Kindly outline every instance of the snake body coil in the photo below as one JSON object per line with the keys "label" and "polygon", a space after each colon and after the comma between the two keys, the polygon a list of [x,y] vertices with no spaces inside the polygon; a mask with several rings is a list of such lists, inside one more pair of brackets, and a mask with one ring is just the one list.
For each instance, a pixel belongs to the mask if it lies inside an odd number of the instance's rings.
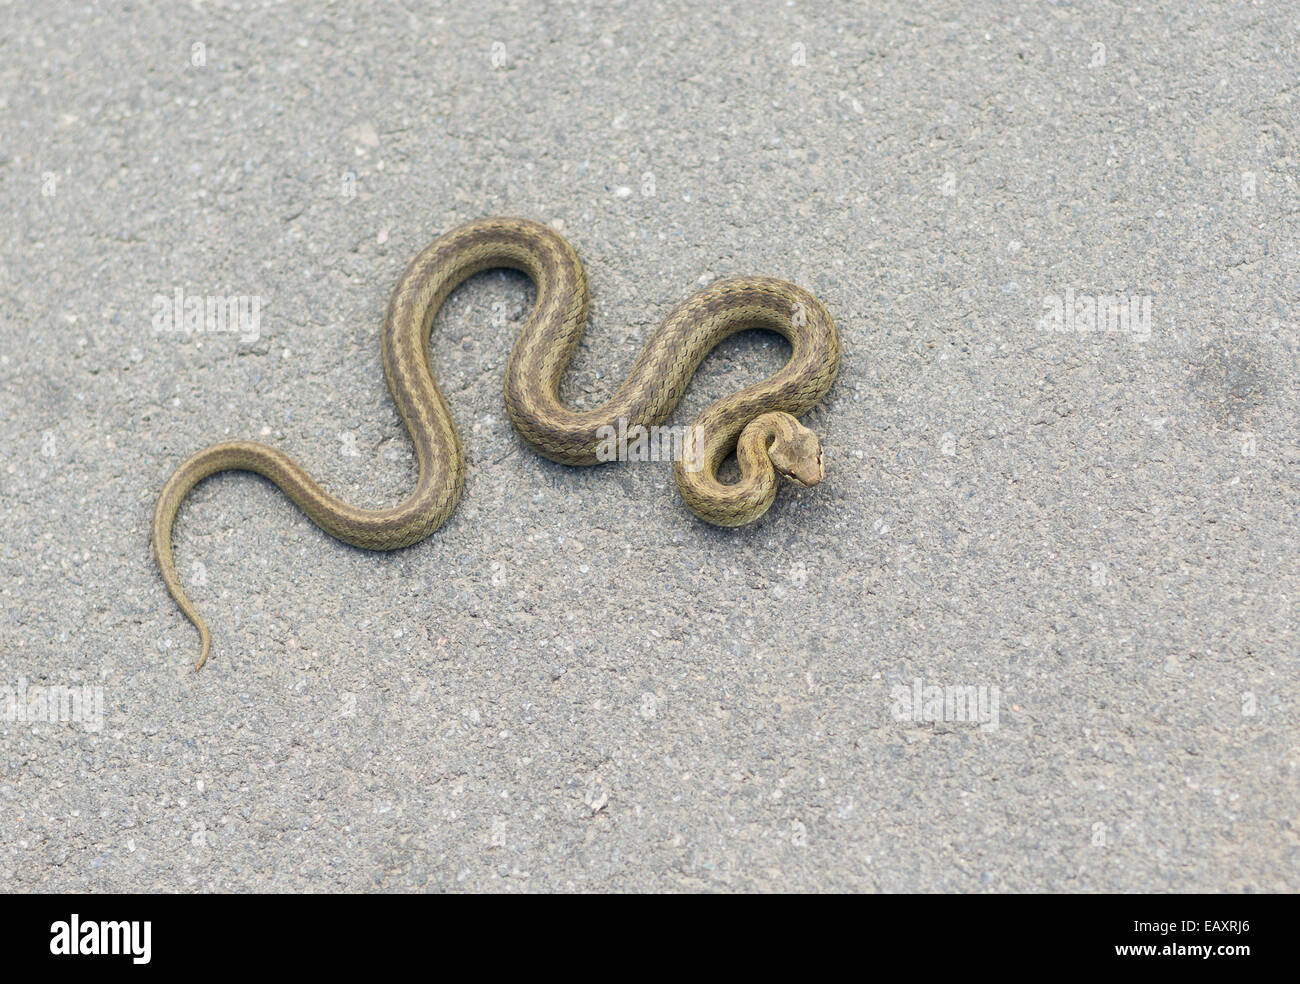
{"label": "snake body coil", "polygon": [[[598,408],[576,412],[559,402],[559,383],[588,321],[588,286],[582,263],[568,242],[550,227],[521,219],[499,218],[470,222],[439,237],[411,261],[391,294],[382,331],[382,359],[389,390],[413,444],[420,474],[414,492],[395,508],[360,510],[324,492],[293,459],[278,449],[247,441],[223,442],[194,453],[167,481],[156,504],[151,532],[155,556],[170,594],[201,635],[201,668],[209,653],[210,633],[179,583],[172,555],[172,527],[181,503],[195,483],[222,470],[259,472],[283,490],[317,525],[341,541],[366,549],[389,550],[415,543],[432,533],[454,510],[463,486],[465,460],[452,417],[432,374],[426,349],[433,318],[448,295],[472,274],[499,267],[522,270],[536,284],[536,304],[510,355],[505,382],[505,401],[512,422],[522,438],[540,454],[568,465],[590,465],[598,462],[602,428],[660,425],[676,406],[701,360],[722,340],[749,327],[777,331],[789,340],[793,354],[778,373],[708,407],[689,431],[674,473],[683,502],[705,521],[722,526],[740,526],[763,515],[776,493],[777,472],[809,486],[823,477],[818,439],[792,417],[813,407],[831,386],[839,364],[839,343],[832,320],[820,302],[807,291],[781,280],[752,277],[721,280],[688,297],[665,318],[612,398]],[[734,450],[741,468],[741,481],[726,485],[717,478],[718,465]]]}

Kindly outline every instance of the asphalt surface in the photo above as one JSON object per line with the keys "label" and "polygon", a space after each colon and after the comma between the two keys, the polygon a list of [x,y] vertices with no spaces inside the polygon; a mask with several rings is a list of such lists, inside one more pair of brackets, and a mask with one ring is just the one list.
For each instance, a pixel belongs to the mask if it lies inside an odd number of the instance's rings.
{"label": "asphalt surface", "polygon": [[[4,3],[0,24],[0,890],[1294,891],[1299,888],[1296,592],[1299,101],[1297,20],[1286,4],[1078,4],[910,3],[530,5]],[[828,480],[815,490],[784,489],[767,518],[739,532],[706,528],[680,505],[665,462],[569,469],[538,458],[511,431],[500,393],[506,355],[533,295],[519,274],[484,273],[455,294],[436,321],[431,355],[469,451],[468,491],[456,515],[424,544],[387,556],[337,545],[261,478],[221,475],[195,491],[176,528],[177,564],[215,636],[211,663],[196,675],[197,635],[170,601],[149,556],[148,519],[160,486],[185,455],[215,440],[245,436],[281,445],[350,502],[393,504],[414,482],[414,463],[382,380],[377,335],[386,297],[406,261],[440,230],[488,214],[526,215],[561,227],[588,264],[593,320],[566,383],[566,399],[590,407],[611,393],[660,317],[696,286],[733,273],[784,276],[818,293],[840,327],[845,361],[835,388],[805,421],[824,438]],[[703,366],[674,423],[781,364],[785,343],[753,334],[726,342]],[[176,294],[258,312],[242,331],[197,331],[172,317]],[[1109,297],[1134,314],[1122,331],[1094,330]]]}

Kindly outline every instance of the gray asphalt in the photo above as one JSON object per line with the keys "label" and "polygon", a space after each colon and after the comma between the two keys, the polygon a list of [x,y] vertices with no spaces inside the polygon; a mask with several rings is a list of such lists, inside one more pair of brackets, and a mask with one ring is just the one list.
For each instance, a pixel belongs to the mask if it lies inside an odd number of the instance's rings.
{"label": "gray asphalt", "polygon": [[[1298,24],[1287,4],[1083,4],[906,3],[529,5],[87,4],[0,3],[0,755],[0,888],[5,890],[328,891],[1293,891],[1300,887],[1297,596]],[[780,275],[818,293],[840,326],[845,362],[833,391],[805,420],[825,441],[827,482],[782,493],[767,518],[740,532],[706,528],[681,507],[664,462],[571,469],[539,459],[512,433],[500,395],[505,359],[533,295],[519,274],[485,273],[456,293],[436,322],[432,356],[469,450],[468,492],[457,514],[426,543],[386,556],[337,545],[260,478],[223,475],[197,489],[176,528],[180,573],[215,632],[212,662],[196,675],[197,635],[169,600],[148,553],[148,521],[158,489],[185,455],[214,440],[248,436],[284,446],[336,493],[365,506],[395,503],[414,482],[414,462],[381,378],[377,332],[387,295],[407,259],[440,231],[490,213],[527,216],[560,226],[588,264],[593,320],[565,386],[570,402],[591,407],[610,393],[659,319],[693,288],[729,274]],[[780,365],[785,343],[751,335],[726,342],[704,365],[674,422]],[[176,290],[189,297],[258,299],[255,332],[166,330]],[[1124,331],[1087,330],[1106,297],[1134,307]],[[971,687],[979,715],[932,698]]]}

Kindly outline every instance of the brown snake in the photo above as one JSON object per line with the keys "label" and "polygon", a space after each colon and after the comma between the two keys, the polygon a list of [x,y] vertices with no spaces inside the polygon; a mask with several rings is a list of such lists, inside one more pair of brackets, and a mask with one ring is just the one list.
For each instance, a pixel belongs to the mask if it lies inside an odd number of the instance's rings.
{"label": "brown snake", "polygon": [[[516,430],[532,448],[549,459],[572,465],[596,464],[610,428],[660,425],[675,408],[700,362],[720,341],[744,329],[759,328],[778,332],[791,342],[792,356],[776,374],[708,407],[688,430],[673,471],[684,503],[701,518],[718,526],[739,526],[755,520],[768,509],[776,493],[778,473],[810,487],[823,478],[820,441],[793,417],[812,408],[830,388],[839,366],[839,340],[830,316],[814,295],[786,281],[757,277],[723,279],[687,297],[663,320],[614,396],[597,408],[577,412],[561,404],[559,383],[588,321],[588,288],[584,267],[569,242],[548,226],[517,218],[493,218],[467,223],[439,237],[410,262],[390,296],[382,332],[382,358],[387,385],[414,447],[420,475],[413,493],[396,507],[372,510],[358,508],[325,493],[293,459],[278,449],[247,441],[228,441],[199,450],[178,467],[159,494],[151,526],[154,554],[170,594],[201,635],[201,669],[210,652],[210,632],[180,585],[172,555],[172,525],[183,500],[196,483],[218,471],[243,470],[260,473],[279,487],[321,528],[344,543],[375,550],[399,549],[427,537],[454,511],[463,487],[465,460],[452,416],[431,372],[427,346],[434,316],[450,293],[473,274],[494,268],[514,268],[527,274],[536,286],[536,302],[511,352],[505,379],[505,403]],[[735,450],[742,478],[731,485],[718,480],[718,466]]]}

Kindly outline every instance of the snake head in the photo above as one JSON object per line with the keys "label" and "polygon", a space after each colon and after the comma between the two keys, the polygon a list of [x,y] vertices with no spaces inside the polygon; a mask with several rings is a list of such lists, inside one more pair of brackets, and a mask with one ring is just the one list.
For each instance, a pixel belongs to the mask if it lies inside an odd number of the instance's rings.
{"label": "snake head", "polygon": [[820,483],[824,476],[821,444],[815,433],[791,417],[782,427],[777,428],[773,441],[768,450],[769,456],[774,466],[779,473],[805,487],[811,487]]}

